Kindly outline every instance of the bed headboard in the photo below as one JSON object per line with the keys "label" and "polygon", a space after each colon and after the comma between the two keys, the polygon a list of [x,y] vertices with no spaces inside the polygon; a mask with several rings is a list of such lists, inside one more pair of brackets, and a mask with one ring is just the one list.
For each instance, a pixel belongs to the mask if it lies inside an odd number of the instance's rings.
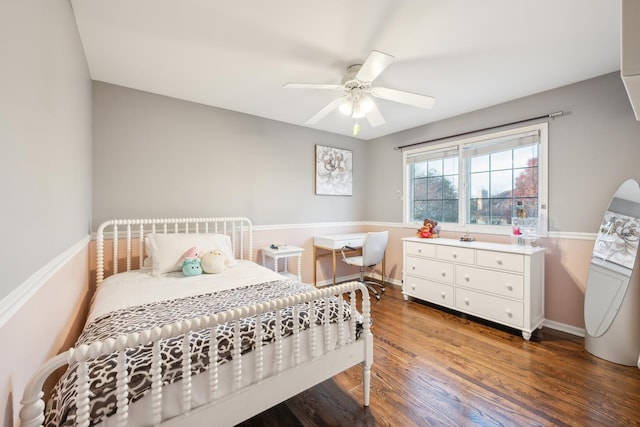
{"label": "bed headboard", "polygon": [[[124,240],[124,256],[126,260],[126,266],[125,271],[141,268],[144,260],[145,252],[144,237],[149,234],[158,233],[218,233],[228,235],[231,239],[233,250],[236,258],[253,261],[253,230],[251,221],[244,217],[225,217],[219,218],[211,217],[209,218],[179,218],[157,219],[122,219],[106,221],[99,226],[96,235],[96,282],[98,286],[104,280],[105,270],[105,236],[112,238],[113,264],[113,274],[118,273],[121,241]],[[132,255],[133,249],[132,242],[137,239],[138,251],[138,260],[136,268],[132,267]]]}

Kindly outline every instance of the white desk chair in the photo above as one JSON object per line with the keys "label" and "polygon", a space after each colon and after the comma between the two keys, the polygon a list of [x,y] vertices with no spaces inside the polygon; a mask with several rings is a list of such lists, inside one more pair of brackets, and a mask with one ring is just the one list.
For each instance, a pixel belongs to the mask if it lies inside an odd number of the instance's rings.
{"label": "white desk chair", "polygon": [[[360,267],[360,280],[373,294],[378,301],[381,295],[374,286],[378,286],[381,292],[385,292],[384,283],[384,272],[381,283],[365,280],[365,267],[368,267],[372,270],[377,265],[383,261],[384,255],[388,240],[388,230],[381,232],[370,232],[365,236],[362,247],[362,256],[347,257],[344,252],[344,247],[342,251],[343,261],[349,265]],[[354,249],[347,247],[345,249]]]}

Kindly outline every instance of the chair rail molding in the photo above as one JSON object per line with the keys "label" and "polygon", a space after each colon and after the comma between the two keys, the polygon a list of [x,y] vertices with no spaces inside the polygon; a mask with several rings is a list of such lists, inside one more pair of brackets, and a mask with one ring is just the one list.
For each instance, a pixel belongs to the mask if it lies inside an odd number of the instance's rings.
{"label": "chair rail molding", "polygon": [[60,254],[37,271],[0,301],[0,329],[29,301],[29,300],[48,280],[79,252],[87,246],[92,237],[88,235]]}

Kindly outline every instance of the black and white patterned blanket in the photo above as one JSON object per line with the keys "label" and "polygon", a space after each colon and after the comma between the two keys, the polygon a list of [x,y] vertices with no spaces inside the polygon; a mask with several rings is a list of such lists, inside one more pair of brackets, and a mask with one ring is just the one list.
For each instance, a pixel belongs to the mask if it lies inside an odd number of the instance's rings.
{"label": "black and white patterned blanket", "polygon": [[[242,306],[308,292],[315,288],[292,280],[277,280],[256,285],[131,307],[109,313],[98,318],[87,326],[77,341],[76,346],[173,323],[178,321],[224,311]],[[91,425],[95,425],[116,412],[116,387],[115,370],[117,355],[113,354],[92,360],[88,363],[89,369],[91,404],[90,411]],[[71,365],[67,370],[54,389],[45,414],[45,426],[58,426],[75,425],[77,365]],[[151,383],[149,372],[151,364],[151,345],[145,345],[126,351],[129,377],[129,403],[134,402],[150,391]],[[182,336],[161,341],[162,373],[162,384],[168,384],[182,379]],[[192,332],[190,336],[191,366],[191,376],[206,371],[209,365],[209,329]],[[217,327],[218,341],[218,365],[231,360],[234,337],[234,326],[230,323]],[[241,353],[245,354],[256,347],[254,332],[256,317],[241,320]],[[262,314],[262,345],[274,342],[276,334],[276,313]],[[290,336],[293,332],[293,307],[281,309],[282,336]],[[310,304],[299,304],[300,331],[308,328]],[[324,300],[317,300],[315,304],[315,324],[323,324],[325,305]],[[337,298],[331,296],[329,307],[330,322],[336,323],[339,313]],[[344,301],[343,317],[346,321],[350,316],[350,306]]]}

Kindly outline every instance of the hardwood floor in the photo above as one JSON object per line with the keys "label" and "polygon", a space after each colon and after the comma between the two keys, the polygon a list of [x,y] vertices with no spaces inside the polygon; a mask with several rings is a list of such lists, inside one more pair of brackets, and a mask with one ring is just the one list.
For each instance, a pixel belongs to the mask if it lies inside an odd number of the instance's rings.
{"label": "hardwood floor", "polygon": [[357,366],[262,413],[241,424],[245,427],[262,426],[640,426],[640,372],[639,368],[621,366],[596,358],[585,351],[582,338],[546,328],[536,331],[529,342],[522,339],[518,331],[490,326],[415,301],[405,302],[398,286],[389,286],[379,303],[372,300],[374,351],[370,408],[362,408],[361,369]]}

